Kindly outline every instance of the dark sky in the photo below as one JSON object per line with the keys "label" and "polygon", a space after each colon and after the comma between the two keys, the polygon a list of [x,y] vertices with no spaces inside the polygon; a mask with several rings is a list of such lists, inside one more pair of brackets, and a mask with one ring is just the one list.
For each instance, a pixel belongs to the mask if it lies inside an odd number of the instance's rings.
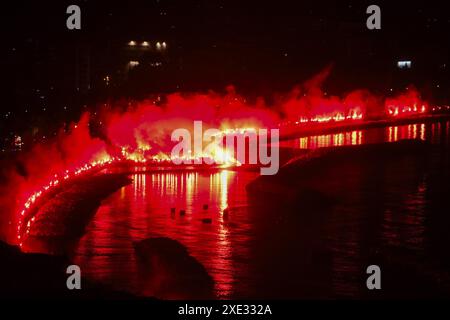
{"label": "dark sky", "polygon": [[2,10],[2,23],[8,27],[7,33],[11,37],[30,34],[65,35],[65,8],[70,4],[78,4],[82,9],[84,31],[94,34],[100,34],[108,30],[122,35],[132,32],[140,32],[171,35],[183,38],[188,37],[229,40],[242,39],[248,41],[250,35],[259,37],[295,33],[300,35],[315,27],[310,24],[317,24],[339,22],[361,23],[363,28],[366,17],[365,10],[369,4],[379,4],[382,10],[383,26],[389,33],[401,31],[415,32],[419,31],[443,34],[449,30],[449,14],[445,7],[445,2],[429,1],[350,1],[346,0],[334,1],[326,0],[304,1],[259,1],[193,0],[103,1],[88,0],[80,1],[28,1],[18,0],[4,2]]}
{"label": "dark sky", "polygon": [[[9,54],[14,49],[14,59],[27,59],[27,49],[20,51],[29,38],[56,46],[63,46],[82,39],[98,45],[99,53],[105,43],[124,42],[130,39],[161,39],[168,42],[172,53],[183,62],[185,76],[183,80],[185,85],[207,89],[207,85],[219,87],[231,82],[244,87],[287,89],[296,83],[303,81],[330,64],[334,65],[336,81],[331,81],[338,91],[357,84],[372,87],[384,80],[397,59],[413,59],[422,70],[425,79],[430,76],[425,71],[448,63],[449,47],[450,14],[441,3],[434,1],[391,1],[387,2],[359,1],[298,1],[153,0],[145,1],[19,1],[7,2],[2,11],[2,28],[7,34],[3,41]],[[78,4],[82,11],[82,31],[68,31],[65,26],[65,10],[68,4]],[[382,30],[371,31],[366,28],[366,7],[374,3],[380,4],[382,12]]]}
{"label": "dark sky", "polygon": [[[429,100],[449,101],[450,95],[449,48],[450,12],[441,1],[353,1],[349,0],[329,1],[321,0],[293,1],[157,0],[98,1],[90,0],[53,1],[10,0],[2,2],[0,10],[0,27],[3,32],[0,59],[4,92],[0,109],[0,135],[13,135],[11,128],[27,130],[32,122],[40,126],[48,126],[48,119],[76,119],[85,105],[94,105],[108,99],[127,98],[141,98],[147,94],[160,92],[222,90],[232,83],[242,95],[250,96],[269,96],[273,93],[285,93],[330,65],[334,68],[323,89],[332,94],[342,94],[355,89],[366,88],[375,93],[394,94],[411,84],[416,85]],[[157,69],[142,69],[122,82],[116,75],[131,58],[123,54],[129,40],[156,42],[165,41],[168,45],[165,67]],[[66,7],[74,3],[81,7],[82,31],[71,31],[66,28]],[[381,7],[382,30],[367,30],[366,25],[366,7],[374,3]],[[90,62],[89,77],[90,89],[86,92],[78,91],[79,74],[88,57]],[[412,59],[414,68],[406,72],[397,70],[396,61],[400,59]],[[106,74],[111,74],[114,81],[111,86],[105,86],[103,80]]]}

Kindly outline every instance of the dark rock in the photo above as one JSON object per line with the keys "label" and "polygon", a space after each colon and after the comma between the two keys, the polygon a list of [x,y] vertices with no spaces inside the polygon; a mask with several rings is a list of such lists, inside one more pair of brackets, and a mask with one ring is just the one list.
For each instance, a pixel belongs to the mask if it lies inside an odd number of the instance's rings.
{"label": "dark rock", "polygon": [[153,296],[164,299],[207,299],[214,298],[213,290],[214,286],[214,282],[211,276],[209,275],[204,266],[188,253],[187,248],[177,241],[167,238],[149,238],[135,244],[135,249],[139,264],[140,282],[142,286],[142,292],[146,295]]}
{"label": "dark rock", "polygon": [[66,271],[68,266],[72,264],[68,258],[61,256],[54,256],[43,254],[29,254],[23,253],[16,247],[0,242],[0,297],[4,297],[10,299],[36,298],[43,299],[91,299],[99,298],[106,299],[131,299],[136,297],[129,294],[115,291],[92,282],[87,279],[82,277],[81,290],[69,290],[66,286],[67,276]]}

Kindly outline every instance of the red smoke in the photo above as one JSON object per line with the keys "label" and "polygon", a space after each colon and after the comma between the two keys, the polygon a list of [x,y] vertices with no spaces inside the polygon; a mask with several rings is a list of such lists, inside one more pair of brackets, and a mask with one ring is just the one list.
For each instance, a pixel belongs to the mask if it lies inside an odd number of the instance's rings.
{"label": "red smoke", "polygon": [[282,109],[287,121],[298,123],[316,121],[320,122],[334,120],[338,121],[347,120],[361,120],[364,116],[369,108],[374,104],[375,98],[366,90],[356,90],[349,93],[342,97],[329,95],[322,90],[322,85],[327,78],[330,72],[330,67],[323,71],[302,85],[294,89],[287,98],[282,103]]}
{"label": "red smoke", "polygon": [[77,124],[73,124],[68,132],[60,131],[55,139],[33,146],[30,150],[19,155],[14,165],[7,166],[4,170],[5,182],[0,189],[2,196],[0,204],[2,210],[0,222],[10,222],[16,231],[15,222],[22,223],[22,213],[28,209],[26,205],[33,205],[35,196],[47,191],[43,186],[52,186],[55,182],[91,168],[85,165],[91,165],[100,161],[110,161],[125,154],[131,159],[136,152],[145,157],[157,156],[163,154],[168,155],[174,143],[169,140],[173,129],[182,128],[191,129],[194,121],[203,121],[204,129],[209,127],[221,129],[250,128],[274,128],[284,121],[300,124],[304,122],[343,121],[361,120],[368,115],[387,113],[395,116],[396,111],[390,106],[398,106],[397,114],[406,113],[404,106],[422,113],[422,104],[416,91],[412,90],[394,99],[386,99],[386,107],[377,101],[383,100],[364,90],[353,91],[342,97],[328,95],[322,89],[322,85],[331,70],[327,69],[310,80],[292,90],[289,94],[270,107],[262,98],[252,102],[237,94],[232,86],[228,87],[225,95],[212,92],[183,94],[177,93],[167,95],[163,101],[147,100],[125,110],[112,109],[96,120],[103,122],[102,139],[92,137],[89,125],[90,117],[85,113]]}
{"label": "red smoke", "polygon": [[3,168],[3,175],[6,183],[2,184],[0,191],[2,196],[0,204],[2,209],[2,213],[0,220],[3,224],[12,225],[20,219],[20,213],[23,209],[25,203],[37,192],[42,191],[42,187],[49,185],[50,182],[56,180],[55,176],[63,177],[69,172],[74,171],[88,163],[92,163],[108,156],[105,142],[98,138],[93,138],[90,133],[89,128],[89,114],[84,114],[77,124],[72,124],[68,132],[61,130],[55,138],[44,143],[36,144],[28,151],[19,154],[14,164],[9,164]]}
{"label": "red smoke", "polygon": [[202,121],[204,129],[211,128],[224,129],[245,128],[257,128],[261,127],[270,128],[276,127],[279,121],[278,115],[264,104],[261,100],[253,104],[249,103],[246,99],[236,94],[233,87],[228,87],[226,95],[221,95],[211,92],[207,94],[184,94],[176,93],[168,95],[164,104],[157,107],[153,101],[144,101],[131,110],[123,112],[113,112],[106,117],[106,135],[112,144],[121,148],[125,148],[130,152],[140,149],[147,150],[149,154],[156,155],[161,152],[169,153],[173,144],[170,140],[171,132],[178,128],[192,129],[193,121]]}

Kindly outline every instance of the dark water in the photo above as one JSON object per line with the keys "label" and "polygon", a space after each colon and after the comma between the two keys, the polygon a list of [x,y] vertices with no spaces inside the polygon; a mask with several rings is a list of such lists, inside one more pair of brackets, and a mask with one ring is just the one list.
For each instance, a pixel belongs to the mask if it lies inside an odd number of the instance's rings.
{"label": "dark water", "polygon": [[[450,259],[447,248],[450,207],[447,202],[450,197],[449,122],[440,122],[363,130],[303,138],[283,143],[287,146],[309,149],[332,146],[355,145],[378,142],[392,142],[404,139],[420,139],[429,141],[437,146],[426,164],[406,160],[401,163],[380,166],[376,169],[358,168],[345,182],[345,200],[331,207],[323,208],[269,210],[261,206],[258,199],[249,200],[245,186],[257,177],[259,173],[225,171],[213,173],[154,173],[133,175],[133,184],[124,187],[104,201],[90,224],[75,253],[75,261],[90,278],[139,294],[144,292],[138,274],[132,241],[158,236],[176,239],[188,248],[189,252],[203,264],[215,281],[215,291],[218,298],[304,298],[327,297],[360,297],[364,295],[364,267],[371,263],[386,266],[399,287],[418,274],[427,281],[410,290],[428,289],[428,281],[445,288]],[[222,211],[228,207],[232,209],[229,219],[224,219]],[[212,218],[212,224],[204,224],[201,218]],[[171,207],[178,208],[175,216],[170,213]],[[179,216],[179,209],[187,210],[185,216]],[[410,289],[398,292],[407,295]],[[208,203],[208,210],[202,207]]]}

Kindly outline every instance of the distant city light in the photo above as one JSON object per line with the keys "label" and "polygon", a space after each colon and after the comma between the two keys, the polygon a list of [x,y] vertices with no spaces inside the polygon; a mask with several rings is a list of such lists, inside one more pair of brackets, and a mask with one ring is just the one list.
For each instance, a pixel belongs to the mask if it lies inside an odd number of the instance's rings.
{"label": "distant city light", "polygon": [[142,41],[142,46],[147,47],[149,46],[149,42],[145,41],[143,43]]}
{"label": "distant city light", "polygon": [[14,136],[14,146],[16,150],[21,150],[23,145],[25,144],[23,142],[21,136],[16,136],[18,135]]}
{"label": "distant city light", "polygon": [[165,42],[163,42],[162,45],[162,46],[165,50],[167,46]]}
{"label": "distant city light", "polygon": [[129,66],[132,67],[130,68],[135,67],[139,65],[139,61],[129,61]]}
{"label": "distant city light", "polygon": [[130,46],[135,46],[136,44],[136,42],[135,41],[131,41],[127,44]]}
{"label": "distant city light", "polygon": [[398,61],[397,64],[398,68],[403,69],[410,69],[412,64],[412,62],[408,60],[404,60],[402,61]]}
{"label": "distant city light", "polygon": [[156,47],[159,51],[161,48],[161,43],[159,42],[156,43]]}
{"label": "distant city light", "polygon": [[107,86],[109,85],[110,79],[109,75],[106,75],[104,78],[104,80]]}

